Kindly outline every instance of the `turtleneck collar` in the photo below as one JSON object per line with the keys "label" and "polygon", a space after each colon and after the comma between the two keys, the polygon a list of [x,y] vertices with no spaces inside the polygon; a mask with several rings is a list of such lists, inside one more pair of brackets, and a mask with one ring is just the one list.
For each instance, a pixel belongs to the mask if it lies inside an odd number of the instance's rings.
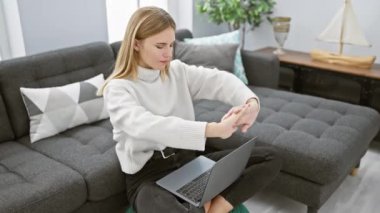
{"label": "turtleneck collar", "polygon": [[150,69],[139,66],[138,66],[137,70],[138,74],[138,79],[142,80],[143,81],[149,82],[153,82],[157,80],[159,78],[160,74],[160,70],[158,70]]}

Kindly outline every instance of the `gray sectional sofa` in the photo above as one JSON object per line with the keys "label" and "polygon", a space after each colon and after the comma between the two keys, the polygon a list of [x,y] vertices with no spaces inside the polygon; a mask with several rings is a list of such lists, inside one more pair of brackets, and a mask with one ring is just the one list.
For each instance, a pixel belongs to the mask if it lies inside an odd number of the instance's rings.
{"label": "gray sectional sofa", "polygon": [[[46,87],[59,86],[87,79],[100,73],[111,74],[120,43],[109,44],[98,42],[0,62],[0,213],[5,212],[116,212],[128,205],[126,201],[124,176],[121,170],[114,150],[115,142],[112,138],[112,127],[108,119],[75,127],[59,134],[31,144],[29,136],[29,121],[20,92],[19,87]],[[249,81],[249,86],[261,99],[261,110],[256,123],[246,134],[237,133],[227,140],[208,140],[208,150],[236,147],[250,137],[258,135],[258,143],[276,146],[284,161],[284,166],[280,174],[269,188],[306,204],[310,212],[315,212],[329,197],[365,153],[369,144],[380,128],[380,116],[376,111],[365,107],[277,90],[279,63],[274,56],[263,55],[243,50],[243,61]],[[195,102],[196,120],[218,121],[231,106],[216,101],[202,100]],[[191,33],[186,30],[179,30],[176,38],[191,37]]]}

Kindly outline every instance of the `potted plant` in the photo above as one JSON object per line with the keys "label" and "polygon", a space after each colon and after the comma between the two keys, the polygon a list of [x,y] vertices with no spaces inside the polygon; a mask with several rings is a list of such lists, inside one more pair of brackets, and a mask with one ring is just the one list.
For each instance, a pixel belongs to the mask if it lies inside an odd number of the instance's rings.
{"label": "potted plant", "polygon": [[230,31],[235,30],[242,28],[242,47],[244,47],[246,27],[247,24],[249,24],[252,30],[257,27],[262,23],[264,15],[265,16],[269,17],[269,14],[271,14],[274,6],[276,4],[275,0],[197,0],[196,7],[199,12],[208,14],[209,20],[214,23],[219,24],[223,23],[227,23]]}

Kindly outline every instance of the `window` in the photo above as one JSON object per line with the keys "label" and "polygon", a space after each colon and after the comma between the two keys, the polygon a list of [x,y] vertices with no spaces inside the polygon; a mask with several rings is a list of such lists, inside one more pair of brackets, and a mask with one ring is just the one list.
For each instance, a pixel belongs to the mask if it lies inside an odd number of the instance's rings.
{"label": "window", "polygon": [[139,5],[140,7],[147,6],[156,6],[161,8],[167,11],[168,7],[168,0],[139,0]]}
{"label": "window", "polygon": [[21,25],[18,7],[18,1],[0,1],[0,55],[0,59],[7,59],[21,56],[25,56],[25,52],[24,41],[22,33]]}
{"label": "window", "polygon": [[114,0],[107,0],[106,3],[107,19],[108,35],[108,39],[110,43],[124,39],[123,38],[124,34],[128,21],[130,17],[137,8],[138,8],[137,1]]}
{"label": "window", "polygon": [[137,0],[133,1],[129,0],[128,1],[124,0],[107,0],[106,3],[107,18],[108,34],[108,40],[110,43],[122,40],[129,20],[131,16],[137,8],[145,6],[157,6],[167,10],[168,6],[168,0]]}
{"label": "window", "polygon": [[6,30],[4,11],[3,8],[1,0],[0,3],[0,37],[0,61],[2,60],[5,50],[6,52],[5,46],[8,45],[8,42]]}

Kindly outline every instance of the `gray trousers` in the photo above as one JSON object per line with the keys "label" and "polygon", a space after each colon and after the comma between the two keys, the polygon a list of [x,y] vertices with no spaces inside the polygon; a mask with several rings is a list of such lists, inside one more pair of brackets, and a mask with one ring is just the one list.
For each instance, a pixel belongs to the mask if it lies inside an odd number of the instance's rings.
{"label": "gray trousers", "polygon": [[[127,194],[129,202],[132,204],[136,212],[141,213],[155,213],[168,212],[166,213],[204,212],[203,208],[197,208],[179,199],[174,195],[155,184],[155,181],[188,162],[196,157],[196,152],[186,150],[182,150],[173,157],[166,159],[159,159],[151,160],[137,173],[133,175],[127,175],[126,181],[127,185]],[[256,146],[253,150],[251,156],[243,173],[237,180],[220,194],[223,197],[234,206],[244,202],[268,185],[279,173],[281,166],[281,161],[273,148]],[[204,156],[216,161],[234,150],[224,150],[207,154]]]}

